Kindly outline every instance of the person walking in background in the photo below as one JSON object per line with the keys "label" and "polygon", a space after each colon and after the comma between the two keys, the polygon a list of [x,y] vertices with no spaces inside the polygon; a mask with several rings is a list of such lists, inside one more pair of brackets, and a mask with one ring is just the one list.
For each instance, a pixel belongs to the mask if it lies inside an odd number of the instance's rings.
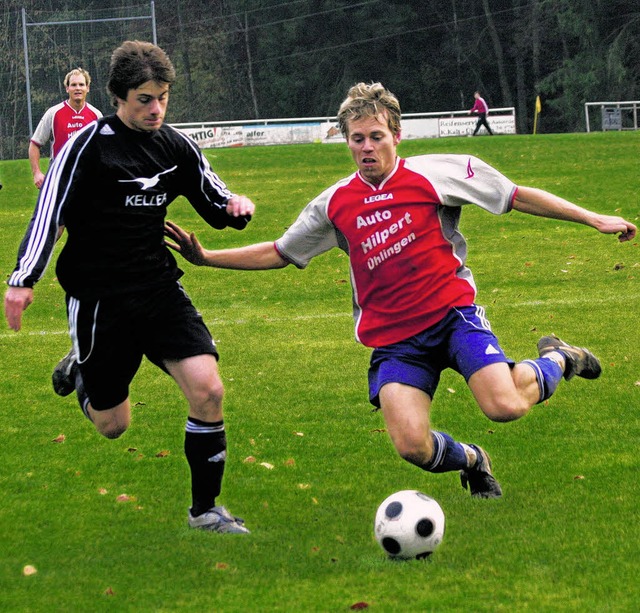
{"label": "person walking in background", "polygon": [[489,108],[486,102],[481,96],[479,91],[475,91],[474,94],[475,101],[473,106],[470,111],[470,114],[477,114],[478,118],[473,135],[474,137],[478,132],[483,125],[491,136],[494,134],[487,120],[487,116],[489,111]]}
{"label": "person walking in background", "polygon": [[183,195],[211,227],[245,229],[256,207],[247,197],[232,194],[211,167],[193,140],[164,123],[171,87],[177,75],[171,62],[162,49],[150,43],[128,40],[112,54],[108,86],[117,113],[83,127],[54,160],[40,191],[36,209],[19,249],[17,264],[8,281],[9,287],[5,295],[5,313],[10,328],[19,331],[23,312],[33,302],[33,286],[41,278],[51,256],[63,217],[69,235],[57,261],[56,274],[66,294],[69,327],[73,348],[54,369],[53,380],[55,393],[66,396],[75,390],[83,413],[104,437],[115,440],[129,428],[131,417],[129,386],[145,356],[174,379],[189,403],[184,449],[191,472],[192,504],[188,512],[188,526],[217,532],[248,533],[243,521],[215,503],[221,489],[227,451],[222,405],[224,389],[217,366],[218,353],[212,336],[178,280],[183,274],[163,240],[166,209],[178,196]]}
{"label": "person walking in background", "polygon": [[493,421],[508,422],[525,416],[534,405],[552,396],[563,377],[597,378],[602,370],[599,361],[589,350],[573,346],[552,335],[543,336],[537,344],[538,357],[516,363],[507,357],[491,329],[483,308],[475,304],[476,288],[471,271],[466,265],[467,244],[458,226],[463,207],[470,202],[495,215],[515,211],[588,225],[605,234],[619,234],[619,241],[633,240],[637,227],[620,217],[596,214],[545,191],[517,185],[480,159],[467,155],[421,155],[404,159],[396,154],[401,137],[400,106],[396,97],[379,83],[352,86],[338,113],[339,124],[358,170],[334,184],[310,202],[278,240],[230,249],[204,250],[195,235],[168,221],[165,230],[169,246],[194,264],[229,269],[258,270],[283,268],[290,264],[304,269],[312,258],[336,247],[349,254],[356,339],[373,349],[369,371],[369,400],[381,410],[392,442],[401,458],[431,473],[460,471],[462,484],[476,498],[497,498],[503,493],[493,474],[489,454],[477,444],[457,442],[447,433],[430,429],[431,406],[443,369],[452,368],[465,378],[482,412]]}
{"label": "person walking in background", "polygon": [[47,110],[40,121],[30,141],[28,154],[35,185],[39,190],[44,182],[44,174],[40,167],[41,147],[51,140],[51,161],[56,157],[65,143],[70,139],[73,134],[86,125],[103,116],[100,111],[85,100],[90,90],[91,77],[87,71],[81,68],[72,69],[65,77],[64,85],[69,98]]}

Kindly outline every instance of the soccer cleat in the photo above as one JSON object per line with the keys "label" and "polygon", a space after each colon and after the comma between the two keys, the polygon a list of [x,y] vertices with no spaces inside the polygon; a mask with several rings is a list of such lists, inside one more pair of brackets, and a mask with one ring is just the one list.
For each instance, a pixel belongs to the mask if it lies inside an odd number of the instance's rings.
{"label": "soccer cleat", "polygon": [[54,369],[52,376],[52,382],[53,388],[56,394],[62,396],[67,396],[75,390],[75,382],[78,369],[77,360],[77,356],[73,347],[72,347],[65,357],[61,359]]}
{"label": "soccer cleat", "polygon": [[601,366],[598,358],[585,348],[576,347],[566,343],[553,334],[540,339],[537,346],[540,358],[553,351],[561,353],[565,358],[565,369],[563,375],[566,380],[570,380],[573,376],[577,376],[588,379],[595,379],[599,377],[601,373]]}
{"label": "soccer cleat", "polygon": [[463,488],[469,489],[472,497],[479,498],[498,498],[502,496],[502,491],[500,486],[494,477],[491,470],[491,461],[487,453],[480,447],[476,445],[469,445],[476,451],[477,459],[475,464],[471,467],[464,470],[460,471],[461,483]]}
{"label": "soccer cleat", "polygon": [[195,517],[189,512],[188,522],[190,527],[193,528],[222,533],[247,534],[251,532],[244,526],[244,520],[240,518],[232,516],[224,506],[215,506],[204,513]]}

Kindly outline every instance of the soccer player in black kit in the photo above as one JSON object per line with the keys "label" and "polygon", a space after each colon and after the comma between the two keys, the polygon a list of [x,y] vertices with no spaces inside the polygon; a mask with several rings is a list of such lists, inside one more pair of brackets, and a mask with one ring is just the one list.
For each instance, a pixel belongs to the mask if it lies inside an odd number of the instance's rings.
{"label": "soccer player in black kit", "polygon": [[225,533],[248,533],[243,521],[215,502],[220,493],[226,457],[226,441],[222,407],[224,389],[217,367],[218,354],[210,333],[179,282],[182,273],[164,242],[164,221],[168,205],[179,195],[184,195],[210,227],[243,229],[250,220],[255,207],[247,197],[232,194],[212,169],[193,141],[163,123],[175,70],[163,50],[149,42],[127,41],[112,54],[107,88],[118,111],[80,130],[65,146],[48,170],[33,216],[19,249],[17,264],[8,281],[9,287],[5,295],[5,314],[10,327],[17,331],[21,326],[22,312],[33,302],[33,287],[44,273],[62,224],[69,235],[57,261],[56,274],[66,294],[69,327],[73,348],[54,370],[54,391],[63,396],[75,390],[83,412],[106,438],[118,438],[128,428],[131,416],[129,386],[144,356],[174,378],[189,404],[184,451],[191,470],[192,502],[187,521],[191,527]]}

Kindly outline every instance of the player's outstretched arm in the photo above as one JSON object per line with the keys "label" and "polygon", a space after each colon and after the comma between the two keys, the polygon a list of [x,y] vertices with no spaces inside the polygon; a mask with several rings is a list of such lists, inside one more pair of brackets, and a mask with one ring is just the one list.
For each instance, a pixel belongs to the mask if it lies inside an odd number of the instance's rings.
{"label": "player's outstretched arm", "polygon": [[15,287],[11,286],[6,290],[4,301],[5,316],[10,328],[18,332],[21,328],[21,324],[22,314],[33,301],[33,289],[26,287]]}
{"label": "player's outstretched arm", "polygon": [[546,191],[529,187],[519,186],[517,194],[513,204],[514,209],[529,214],[584,224],[592,227],[602,233],[609,234],[617,234],[620,242],[632,240],[635,236],[637,229],[635,225],[621,217],[600,214],[590,211]]}
{"label": "player's outstretched arm", "polygon": [[193,232],[189,233],[173,222],[167,221],[165,225],[165,235],[169,238],[164,242],[168,247],[179,253],[191,263],[200,266],[209,266],[219,268],[247,270],[262,270],[282,268],[288,265],[288,262],[279,255],[272,242],[259,243],[238,248],[222,250],[207,250],[202,246]]}

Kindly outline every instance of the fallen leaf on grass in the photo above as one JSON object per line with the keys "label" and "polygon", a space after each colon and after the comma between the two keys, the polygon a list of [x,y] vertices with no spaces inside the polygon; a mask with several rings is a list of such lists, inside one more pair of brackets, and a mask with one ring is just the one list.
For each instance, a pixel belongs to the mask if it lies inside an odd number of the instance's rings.
{"label": "fallen leaf on grass", "polygon": [[109,596],[114,595],[114,592],[112,588],[110,587],[108,587],[104,592],[105,595]]}
{"label": "fallen leaf on grass", "polygon": [[130,496],[126,494],[120,494],[116,499],[117,502],[129,502],[137,500],[134,496]]}
{"label": "fallen leaf on grass", "polygon": [[98,491],[99,494],[102,495],[106,495],[108,492],[108,490],[104,488],[100,488]]}
{"label": "fallen leaf on grass", "polygon": [[66,440],[66,436],[63,434],[61,434],[52,440],[52,442],[57,443],[61,443],[65,441]]}
{"label": "fallen leaf on grass", "polygon": [[25,565],[23,569],[23,575],[26,576],[31,576],[37,573],[38,572],[34,565]]}
{"label": "fallen leaf on grass", "polygon": [[256,458],[253,456],[249,456],[245,458],[243,462],[246,463],[254,463],[256,462]]}
{"label": "fallen leaf on grass", "polygon": [[302,490],[306,490],[311,488],[311,484],[301,483],[299,485],[298,483],[298,488]]}
{"label": "fallen leaf on grass", "polygon": [[289,458],[284,462],[285,466],[295,466],[295,461],[293,458]]}
{"label": "fallen leaf on grass", "polygon": [[262,462],[261,461],[260,466],[262,466],[269,470],[273,470],[274,469],[274,465],[267,462]]}
{"label": "fallen leaf on grass", "polygon": [[216,571],[217,570],[227,570],[228,568],[228,564],[223,562],[217,562],[214,567]]}
{"label": "fallen leaf on grass", "polygon": [[352,610],[361,610],[365,609],[369,607],[368,603],[367,603],[363,601],[361,602],[357,602],[350,606],[351,611]]}
{"label": "fallen leaf on grass", "polygon": [[159,458],[163,458],[168,456],[170,455],[170,451],[168,450],[162,450],[155,455],[155,457]]}

